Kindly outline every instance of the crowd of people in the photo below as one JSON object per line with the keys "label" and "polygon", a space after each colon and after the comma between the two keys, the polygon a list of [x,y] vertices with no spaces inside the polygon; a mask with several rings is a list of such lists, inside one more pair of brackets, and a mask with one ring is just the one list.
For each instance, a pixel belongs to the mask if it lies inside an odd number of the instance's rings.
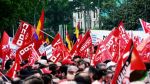
{"label": "crowd of people", "polygon": [[[88,58],[83,58],[83,59],[79,56],[75,56],[71,59],[67,59],[60,62],[55,63],[55,64],[52,62],[47,60],[46,57],[47,56],[42,56],[40,60],[36,62],[35,62],[33,66],[29,66],[23,67],[21,69],[17,74],[15,78],[11,79],[2,75],[0,79],[0,84],[111,84],[111,81],[113,77],[115,70],[117,64],[109,60],[106,61],[102,63],[100,63],[95,66],[91,66],[90,63],[90,59]],[[5,70],[1,71],[1,72],[5,74],[11,67],[13,63],[13,60],[8,60],[5,65]],[[128,80],[126,79],[123,84],[129,84],[129,78]],[[22,66],[24,66],[27,62],[28,61],[24,61],[21,65]],[[147,84],[149,83],[147,80]]]}

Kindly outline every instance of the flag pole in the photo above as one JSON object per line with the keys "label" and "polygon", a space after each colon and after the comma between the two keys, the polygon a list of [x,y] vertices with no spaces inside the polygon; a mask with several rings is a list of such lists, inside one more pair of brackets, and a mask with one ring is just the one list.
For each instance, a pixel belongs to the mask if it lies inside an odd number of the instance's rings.
{"label": "flag pole", "polygon": [[54,37],[43,31],[39,29],[38,30],[45,34],[49,36],[53,39],[54,39]]}

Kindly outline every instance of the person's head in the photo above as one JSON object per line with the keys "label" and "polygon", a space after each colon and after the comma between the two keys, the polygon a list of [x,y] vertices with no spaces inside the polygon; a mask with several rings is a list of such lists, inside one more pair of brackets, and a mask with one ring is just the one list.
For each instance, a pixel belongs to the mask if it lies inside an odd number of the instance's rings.
{"label": "person's head", "polygon": [[24,78],[23,84],[44,84],[44,82],[41,78],[34,76],[31,76],[27,77],[25,80]]}
{"label": "person's head", "polygon": [[106,82],[110,82],[112,79],[113,75],[113,71],[109,70],[107,70],[105,78]]}
{"label": "person's head", "polygon": [[56,76],[61,79],[66,78],[67,74],[67,70],[68,66],[64,65],[60,66],[58,75]]}
{"label": "person's head", "polygon": [[86,67],[85,62],[83,60],[79,60],[78,63],[78,67],[80,71],[83,71]]}
{"label": "person's head", "polygon": [[104,63],[100,63],[96,65],[96,68],[100,70],[106,70],[107,68],[106,69],[106,64]]}
{"label": "person's head", "polygon": [[54,75],[55,75],[57,71],[57,65],[55,64],[50,64],[49,66],[49,70],[53,71],[50,73]]}
{"label": "person's head", "polygon": [[112,62],[108,62],[106,66],[107,69],[112,71],[115,72],[116,67],[116,63],[111,61]]}
{"label": "person's head", "polygon": [[90,66],[89,69],[89,75],[92,81],[97,80],[99,78],[97,77],[98,75],[97,76],[98,72],[97,69],[92,66]]}
{"label": "person's head", "polygon": [[43,74],[41,78],[43,79],[44,83],[45,84],[51,84],[52,80],[52,76],[49,74]]}
{"label": "person's head", "polygon": [[70,80],[74,80],[74,78],[78,70],[79,69],[75,66],[71,66],[73,65],[69,66],[68,65],[67,74],[67,79]]}
{"label": "person's head", "polygon": [[73,61],[77,63],[81,58],[80,56],[74,56],[73,59]]}
{"label": "person's head", "polygon": [[78,84],[91,84],[92,82],[90,76],[86,73],[80,73],[75,76],[75,80],[77,83]]}

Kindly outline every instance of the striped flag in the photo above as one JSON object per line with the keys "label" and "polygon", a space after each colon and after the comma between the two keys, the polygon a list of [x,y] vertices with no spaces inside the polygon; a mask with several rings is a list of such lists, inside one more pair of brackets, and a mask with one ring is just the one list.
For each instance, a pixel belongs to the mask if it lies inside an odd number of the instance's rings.
{"label": "striped flag", "polygon": [[73,44],[75,44],[75,43],[79,37],[79,35],[80,23],[78,21],[77,27],[76,25],[75,30],[73,38]]}
{"label": "striped flag", "polygon": [[43,32],[40,32],[43,30],[44,24],[44,10],[42,10],[41,14],[37,27],[36,32],[38,36],[39,40],[41,39],[45,39],[44,38]]}
{"label": "striped flag", "polygon": [[70,50],[72,49],[71,40],[70,42],[70,37],[67,31],[66,32],[66,47]]}

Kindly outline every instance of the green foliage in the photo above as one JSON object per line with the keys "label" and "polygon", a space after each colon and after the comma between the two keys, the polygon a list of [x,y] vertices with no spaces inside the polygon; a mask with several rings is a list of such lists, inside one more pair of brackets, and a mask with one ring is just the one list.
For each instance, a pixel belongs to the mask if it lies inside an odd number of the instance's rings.
{"label": "green foliage", "polygon": [[12,36],[12,28],[14,28],[16,32],[19,24],[19,20],[23,20],[33,25],[37,25],[41,12],[42,8],[44,8],[45,12],[45,22],[44,27],[49,29],[45,32],[49,33],[53,32],[54,36],[58,31],[58,26],[61,24],[68,24],[70,25],[68,29],[71,33],[73,25],[72,18],[72,12],[75,11],[85,11],[94,10],[97,8],[101,9],[100,10],[100,25],[101,23],[100,29],[107,29],[111,30],[113,27],[117,26],[120,21],[123,20],[125,24],[125,28],[128,29],[137,29],[140,25],[139,20],[137,19],[141,18],[149,22],[150,21],[149,17],[150,19],[149,13],[150,15],[150,4],[148,4],[150,1],[150,0],[73,0],[73,2],[69,2],[68,0],[0,0],[0,9],[1,7],[0,14],[0,24],[1,26],[0,31],[3,32],[4,30],[8,32],[10,36],[11,34]]}

